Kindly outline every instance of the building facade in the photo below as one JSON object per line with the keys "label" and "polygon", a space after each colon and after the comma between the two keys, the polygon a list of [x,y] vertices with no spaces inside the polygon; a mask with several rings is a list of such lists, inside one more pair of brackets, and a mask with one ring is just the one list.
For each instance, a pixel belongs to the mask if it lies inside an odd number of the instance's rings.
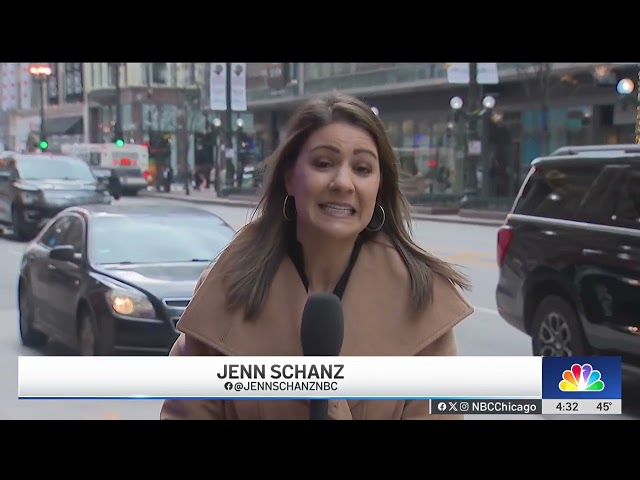
{"label": "building facade", "polygon": [[[223,117],[223,112],[211,112],[208,108],[209,63],[126,63],[118,64],[96,63],[85,63],[84,70],[86,89],[88,141],[98,143],[113,141],[119,112],[121,128],[125,141],[133,143],[144,143],[149,146],[151,163],[156,170],[159,166],[170,165],[176,173],[183,171],[187,165],[192,169],[199,170],[206,176],[213,163],[213,148],[208,148],[204,138],[211,132],[215,117]],[[247,112],[239,112],[234,116],[243,118],[243,131],[251,136],[253,129],[252,116]],[[249,68],[247,84],[251,85],[251,74],[255,69]],[[226,136],[221,135],[222,142]],[[230,140],[235,141],[233,134]]]}
{"label": "building facade", "polygon": [[[419,189],[424,193],[461,194],[463,190],[463,161],[467,144],[464,122],[455,122],[449,100],[456,95],[467,100],[469,86],[449,83],[447,76],[447,65],[440,63],[395,64],[391,63],[303,63],[288,68],[289,76],[277,89],[267,84],[248,91],[250,109],[254,117],[255,131],[272,148],[291,113],[300,101],[313,95],[339,90],[356,95],[378,110],[405,173],[423,180]],[[615,87],[618,79],[625,77],[637,79],[637,64],[573,64],[569,63],[539,64],[503,64],[497,64],[499,83],[483,85],[481,94],[494,96],[497,105],[480,122],[482,145],[482,161],[479,167],[483,193],[489,197],[506,197],[508,202],[515,194],[530,163],[535,157],[567,144],[610,143],[634,143],[635,137],[636,110],[621,103]]]}
{"label": "building facade", "polygon": [[[273,151],[293,110],[305,99],[337,89],[357,96],[378,110],[405,174],[419,180],[415,186],[421,193],[457,195],[463,191],[463,164],[468,137],[465,123],[455,121],[449,100],[456,95],[467,101],[469,86],[449,83],[445,63],[246,63],[247,110],[230,112],[210,110],[210,63],[51,63],[52,74],[44,84],[45,129],[52,151],[62,142],[113,142],[118,121],[126,141],[148,144],[153,165],[170,164],[176,172],[188,166],[209,172],[215,158],[226,158],[230,150],[235,164],[242,148],[261,161]],[[637,80],[637,65],[584,63],[522,64],[498,63],[498,83],[482,85],[482,94],[494,96],[497,104],[480,122],[482,153],[480,181],[487,196],[512,198],[532,159],[562,145],[573,144],[635,142],[636,109],[621,102],[614,85],[623,76]],[[0,142],[5,148],[26,149],[39,134],[41,83],[29,74],[28,63],[0,65],[2,100],[0,111]],[[213,127],[220,118],[221,127]]]}
{"label": "building facade", "polygon": [[83,114],[84,106],[84,84],[82,63],[48,63],[52,74],[42,81],[32,76],[29,72],[30,63],[1,63],[0,68],[0,90],[2,100],[0,106],[0,141],[5,149],[22,151],[34,149],[40,136],[41,122],[41,103],[44,98],[44,124],[46,137],[52,149],[56,149],[61,143],[82,141],[84,128]]}

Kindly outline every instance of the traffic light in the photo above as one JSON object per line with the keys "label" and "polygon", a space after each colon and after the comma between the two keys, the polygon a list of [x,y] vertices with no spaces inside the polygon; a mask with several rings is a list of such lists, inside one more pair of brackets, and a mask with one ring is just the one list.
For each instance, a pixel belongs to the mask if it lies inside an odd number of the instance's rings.
{"label": "traffic light", "polygon": [[42,151],[46,150],[47,149],[49,144],[48,143],[45,139],[41,139],[38,143],[38,148]]}
{"label": "traffic light", "polygon": [[123,139],[118,137],[118,138],[115,139],[115,145],[118,147],[123,147],[125,143]]}

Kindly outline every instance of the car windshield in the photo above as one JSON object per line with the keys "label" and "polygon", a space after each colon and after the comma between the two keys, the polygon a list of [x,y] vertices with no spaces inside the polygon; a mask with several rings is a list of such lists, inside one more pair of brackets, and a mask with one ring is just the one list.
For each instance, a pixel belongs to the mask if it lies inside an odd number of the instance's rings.
{"label": "car windshield", "polygon": [[170,214],[124,215],[106,215],[95,218],[91,229],[89,259],[96,264],[145,263],[201,262],[211,262],[232,238],[235,232],[217,217]]}
{"label": "car windshield", "polygon": [[41,157],[33,155],[20,158],[16,165],[21,179],[28,180],[73,180],[91,182],[95,181],[95,177],[90,168],[84,161],[69,157]]}

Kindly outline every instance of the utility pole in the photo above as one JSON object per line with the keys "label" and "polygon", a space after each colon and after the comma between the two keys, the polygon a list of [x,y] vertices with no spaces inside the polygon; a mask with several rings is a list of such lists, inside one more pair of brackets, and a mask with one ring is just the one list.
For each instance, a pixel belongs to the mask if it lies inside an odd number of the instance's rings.
{"label": "utility pole", "polygon": [[41,96],[40,103],[40,135],[39,148],[42,150],[46,149],[48,145],[46,138],[47,137],[45,127],[45,99],[47,91],[47,76],[40,76],[39,79]]}
{"label": "utility pole", "polygon": [[[469,85],[467,94],[468,106],[463,108],[464,102],[461,97],[455,96],[450,99],[450,105],[454,112],[453,118],[455,123],[462,116],[465,120],[465,153],[463,165],[464,181],[463,197],[460,201],[460,207],[471,208],[478,206],[479,192],[477,174],[479,165],[483,164],[483,190],[485,197],[488,193],[488,172],[487,161],[480,162],[487,159],[485,140],[487,136],[486,124],[479,123],[484,120],[484,116],[494,108],[496,101],[494,97],[489,95],[483,97],[483,87],[478,81],[478,63],[469,63]],[[482,132],[479,131],[482,124]]]}
{"label": "utility pole", "polygon": [[[208,63],[205,76],[208,93],[204,98],[208,98],[209,104],[204,112],[205,122],[205,136],[210,142],[211,153],[214,173],[213,186],[217,197],[221,197],[221,177],[220,173],[222,168],[222,158],[220,146],[218,139],[222,120],[215,115],[212,122],[209,118],[211,99],[212,94],[211,87],[212,64]],[[229,105],[228,100],[226,105]]]}
{"label": "utility pole", "polygon": [[[225,124],[225,149],[230,149],[233,145],[233,123],[232,118],[231,95],[231,63],[226,63],[226,101]],[[226,161],[226,151],[224,157]]]}
{"label": "utility pole", "polygon": [[[220,126],[225,135],[220,137],[224,139],[224,150],[220,149],[219,156],[220,162],[219,169],[226,170],[227,160],[227,151],[233,152],[233,139],[234,135],[231,94],[232,92],[231,81],[232,79],[231,74],[232,63],[219,63],[210,65],[210,75],[216,75],[210,78],[209,86],[210,92],[210,106],[212,110],[221,112],[221,117],[219,125],[214,118],[214,127]],[[223,87],[224,89],[225,103],[216,101],[221,100]],[[216,99],[213,99],[214,88],[215,90]],[[237,162],[232,162],[235,168]],[[222,76],[224,70],[224,78]],[[213,86],[215,82],[215,89]],[[215,64],[215,68],[212,68]]]}
{"label": "utility pole", "polygon": [[123,146],[124,143],[122,127],[122,116],[120,76],[120,68],[123,63],[110,63],[110,67],[112,68],[113,76],[115,87],[115,96],[116,118],[114,128],[114,142],[119,146]]}
{"label": "utility pole", "polygon": [[46,140],[45,119],[45,101],[47,90],[47,81],[52,73],[51,67],[47,64],[41,63],[43,64],[31,64],[29,68],[29,73],[39,82],[40,92],[40,138],[38,144],[38,148],[43,151],[48,148],[48,141]]}
{"label": "utility pole", "polygon": [[469,203],[477,197],[478,190],[477,173],[478,161],[481,155],[481,151],[477,151],[478,144],[482,148],[479,136],[479,116],[475,114],[480,108],[481,94],[477,76],[478,63],[469,63],[468,111],[472,114],[468,116],[467,140],[465,162],[464,203]]}

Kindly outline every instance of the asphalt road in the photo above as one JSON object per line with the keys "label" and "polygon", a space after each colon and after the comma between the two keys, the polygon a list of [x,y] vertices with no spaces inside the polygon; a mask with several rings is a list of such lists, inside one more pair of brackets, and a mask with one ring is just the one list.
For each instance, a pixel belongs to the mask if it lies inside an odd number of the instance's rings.
{"label": "asphalt road", "polygon": [[[527,337],[508,325],[498,316],[494,296],[498,273],[495,261],[496,227],[456,224],[422,220],[415,222],[414,236],[423,247],[442,258],[459,265],[470,278],[474,287],[467,297],[475,307],[475,313],[455,330],[460,355],[530,355],[530,342]],[[160,401],[101,401],[67,400],[61,401],[17,400],[17,357],[23,355],[72,355],[61,346],[51,345],[40,351],[23,347],[18,339],[16,300],[16,280],[21,255],[24,245],[8,237],[0,237],[0,419],[157,419]],[[631,419],[640,418],[640,379],[625,378],[623,389],[623,416],[568,416],[468,415],[467,419],[479,420],[484,419]],[[241,227],[249,218],[250,210],[242,207],[200,205],[197,207],[215,211],[235,228]],[[151,209],[155,203],[172,201],[141,197],[120,199],[124,203],[147,204]]]}

